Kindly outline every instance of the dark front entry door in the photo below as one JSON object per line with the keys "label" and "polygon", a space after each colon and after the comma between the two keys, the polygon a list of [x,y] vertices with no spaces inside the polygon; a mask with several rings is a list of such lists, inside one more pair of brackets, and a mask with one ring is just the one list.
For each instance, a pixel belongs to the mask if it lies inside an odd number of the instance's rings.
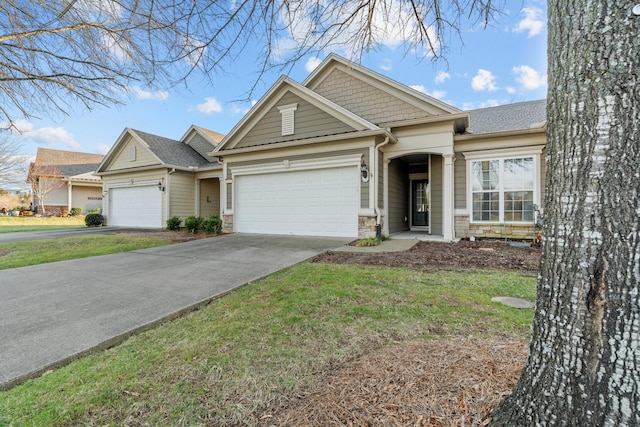
{"label": "dark front entry door", "polygon": [[424,179],[420,180],[411,180],[411,190],[412,198],[411,203],[412,207],[412,226],[421,227],[425,227],[429,226],[429,195],[428,180]]}

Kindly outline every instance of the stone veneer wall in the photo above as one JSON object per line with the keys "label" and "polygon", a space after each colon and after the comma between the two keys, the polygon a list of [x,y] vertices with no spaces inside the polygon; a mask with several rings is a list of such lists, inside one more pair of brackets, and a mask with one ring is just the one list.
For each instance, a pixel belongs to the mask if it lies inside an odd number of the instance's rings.
{"label": "stone veneer wall", "polygon": [[225,233],[233,233],[233,215],[223,215],[222,218],[222,232]]}
{"label": "stone veneer wall", "polygon": [[[529,239],[534,240],[534,231],[533,224],[471,224],[469,221],[469,216],[455,216],[455,234],[456,238],[467,238],[471,237],[480,238],[488,238]],[[537,230],[538,234],[541,230]]]}
{"label": "stone veneer wall", "polygon": [[361,239],[368,238],[376,236],[376,216],[369,217],[371,216],[358,216],[358,238]]}

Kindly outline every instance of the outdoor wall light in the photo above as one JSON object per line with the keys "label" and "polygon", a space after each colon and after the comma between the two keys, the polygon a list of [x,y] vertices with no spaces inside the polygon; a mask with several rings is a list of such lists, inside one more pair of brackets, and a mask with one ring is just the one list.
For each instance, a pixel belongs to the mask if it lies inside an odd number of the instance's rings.
{"label": "outdoor wall light", "polygon": [[369,177],[369,173],[367,165],[364,159],[361,162],[360,169],[362,177],[362,180],[366,182],[367,181]]}
{"label": "outdoor wall light", "polygon": [[159,181],[158,184],[158,188],[160,192],[164,192],[165,191],[165,187],[163,185],[162,181]]}

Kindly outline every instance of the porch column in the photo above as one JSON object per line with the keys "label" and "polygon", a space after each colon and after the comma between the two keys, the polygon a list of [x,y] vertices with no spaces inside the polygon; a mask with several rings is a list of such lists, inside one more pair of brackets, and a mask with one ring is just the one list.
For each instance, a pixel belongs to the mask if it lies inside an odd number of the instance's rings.
{"label": "porch column", "polygon": [[[385,237],[390,235],[389,228],[389,193],[388,189],[389,183],[389,176],[388,176],[390,160],[384,158],[383,163],[383,199],[384,217],[382,233]],[[383,153],[380,154],[383,155]]]}
{"label": "porch column", "polygon": [[448,154],[443,154],[444,161],[443,180],[443,218],[442,222],[443,230],[443,237],[445,241],[452,241],[455,235],[454,230],[454,156],[453,152]]}
{"label": "porch column", "polygon": [[67,205],[68,203],[67,210],[69,212],[71,212],[73,202],[72,199],[72,185],[71,181],[68,181],[68,190]]}

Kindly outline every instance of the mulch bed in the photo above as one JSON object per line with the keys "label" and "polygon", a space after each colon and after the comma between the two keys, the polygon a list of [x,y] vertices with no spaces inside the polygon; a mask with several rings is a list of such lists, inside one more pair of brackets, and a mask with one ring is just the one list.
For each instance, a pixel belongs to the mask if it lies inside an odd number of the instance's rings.
{"label": "mulch bed", "polygon": [[261,418],[260,425],[267,426],[436,426],[440,427],[483,426],[489,423],[491,410],[515,385],[527,354],[526,344],[519,342],[459,338],[446,340],[400,343],[390,348],[366,355],[354,362],[316,379],[315,385],[289,404],[266,413]]}
{"label": "mulch bed", "polygon": [[419,242],[411,250],[400,252],[368,253],[356,253],[334,252],[324,254],[314,258],[313,262],[344,264],[356,264],[395,267],[415,268],[425,271],[442,268],[467,269],[471,268],[484,269],[494,269],[536,273],[539,267],[540,251],[538,247],[530,247],[512,246],[511,242],[501,241],[461,241],[456,243],[430,242]]}

